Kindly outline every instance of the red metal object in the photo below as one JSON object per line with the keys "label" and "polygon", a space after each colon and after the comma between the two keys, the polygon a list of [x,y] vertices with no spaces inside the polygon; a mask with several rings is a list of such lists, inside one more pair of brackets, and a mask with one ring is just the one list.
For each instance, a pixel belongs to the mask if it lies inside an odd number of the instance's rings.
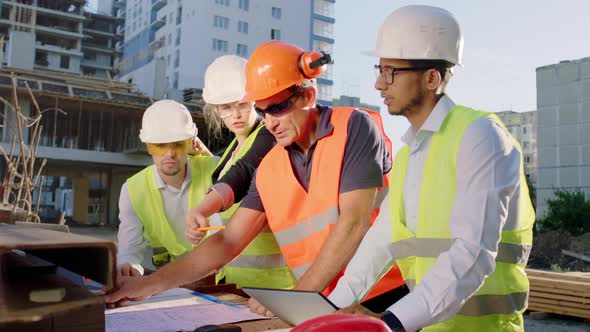
{"label": "red metal object", "polygon": [[381,320],[367,316],[351,314],[330,314],[305,321],[291,330],[293,332],[330,332],[334,331],[351,332],[391,332],[387,325]]}

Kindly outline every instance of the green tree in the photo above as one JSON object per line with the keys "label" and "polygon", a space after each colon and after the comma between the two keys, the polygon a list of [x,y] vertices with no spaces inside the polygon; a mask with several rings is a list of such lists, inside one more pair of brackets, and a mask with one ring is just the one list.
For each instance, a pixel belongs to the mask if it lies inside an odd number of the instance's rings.
{"label": "green tree", "polygon": [[548,207],[548,211],[544,217],[539,220],[540,232],[563,229],[576,236],[590,231],[590,201],[586,200],[584,193],[580,191],[572,191],[557,189],[554,192],[555,198],[547,200]]}

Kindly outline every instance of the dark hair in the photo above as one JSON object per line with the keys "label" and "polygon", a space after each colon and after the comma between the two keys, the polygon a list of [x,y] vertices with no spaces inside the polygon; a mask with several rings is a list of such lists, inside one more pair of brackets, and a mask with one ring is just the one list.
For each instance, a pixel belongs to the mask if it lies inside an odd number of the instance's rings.
{"label": "dark hair", "polygon": [[439,90],[442,93],[445,89],[452,75],[451,68],[455,65],[445,60],[421,60],[407,60],[412,67],[424,67],[436,69],[440,73],[441,77],[441,82]]}

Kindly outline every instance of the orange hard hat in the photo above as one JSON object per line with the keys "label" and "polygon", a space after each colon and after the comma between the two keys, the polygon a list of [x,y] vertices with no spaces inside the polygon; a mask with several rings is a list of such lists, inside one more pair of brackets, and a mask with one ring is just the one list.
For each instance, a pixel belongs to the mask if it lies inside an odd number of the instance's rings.
{"label": "orange hard hat", "polygon": [[293,332],[330,332],[334,331],[353,332],[391,332],[388,326],[381,320],[367,316],[352,314],[330,314],[305,321],[291,330]]}
{"label": "orange hard hat", "polygon": [[275,40],[263,43],[254,50],[246,66],[246,94],[241,101],[255,101],[265,99],[294,85],[299,84],[306,80],[319,77],[326,69],[327,64],[332,62],[330,55],[322,52],[305,52],[300,48],[294,45],[284,42]]}

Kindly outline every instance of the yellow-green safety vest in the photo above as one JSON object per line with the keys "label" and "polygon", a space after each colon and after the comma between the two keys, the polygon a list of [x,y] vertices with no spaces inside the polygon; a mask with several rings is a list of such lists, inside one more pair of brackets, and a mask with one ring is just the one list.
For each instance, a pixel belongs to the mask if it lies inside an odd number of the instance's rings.
{"label": "yellow-green safety vest", "polygon": [[[440,254],[449,250],[452,244],[450,226],[450,216],[454,201],[456,189],[456,164],[459,146],[466,129],[473,121],[485,116],[490,117],[505,129],[504,125],[494,114],[470,109],[457,105],[449,113],[437,133],[433,134],[425,163],[420,191],[416,235],[406,227],[403,191],[410,148],[406,145],[397,153],[391,178],[390,203],[392,219],[392,252],[406,282],[410,289],[421,282],[422,277],[431,269]],[[524,331],[522,313],[527,308],[529,283],[524,269],[526,265],[532,244],[532,229],[535,219],[535,214],[530,200],[521,160],[519,201],[509,207],[518,209],[513,218],[509,218],[503,227],[497,253],[495,270],[485,280],[482,287],[467,301],[457,315],[449,320],[426,327],[421,331],[473,331],[482,332],[513,331]],[[517,149],[521,152],[520,144],[512,138]]]}
{"label": "yellow-green safety vest", "polygon": [[[216,274],[216,283],[225,277],[226,283],[234,283],[239,287],[259,287],[283,289],[291,289],[296,285],[296,281],[286,263],[275,238],[267,225],[240,254],[231,262],[226,265]],[[235,162],[244,156],[251,148],[259,132],[265,125],[261,124],[249,134],[247,138],[233,159],[227,161],[231,164],[220,172],[220,178],[228,171]],[[233,206],[221,213],[222,222],[226,224],[241,204],[237,203]],[[234,139],[224,153],[219,162],[219,166],[238,142]]]}
{"label": "yellow-green safety vest", "polygon": [[[153,249],[152,261],[156,267],[161,266],[193,249],[194,245],[183,245],[176,237],[165,214],[162,198],[156,183],[154,165],[151,165],[129,178],[127,182],[130,199],[134,210],[144,229],[144,238],[150,242]],[[194,207],[201,202],[211,184],[211,175],[216,165],[215,157],[203,156],[188,156],[187,165],[191,166],[191,181],[189,189],[189,209]]]}

